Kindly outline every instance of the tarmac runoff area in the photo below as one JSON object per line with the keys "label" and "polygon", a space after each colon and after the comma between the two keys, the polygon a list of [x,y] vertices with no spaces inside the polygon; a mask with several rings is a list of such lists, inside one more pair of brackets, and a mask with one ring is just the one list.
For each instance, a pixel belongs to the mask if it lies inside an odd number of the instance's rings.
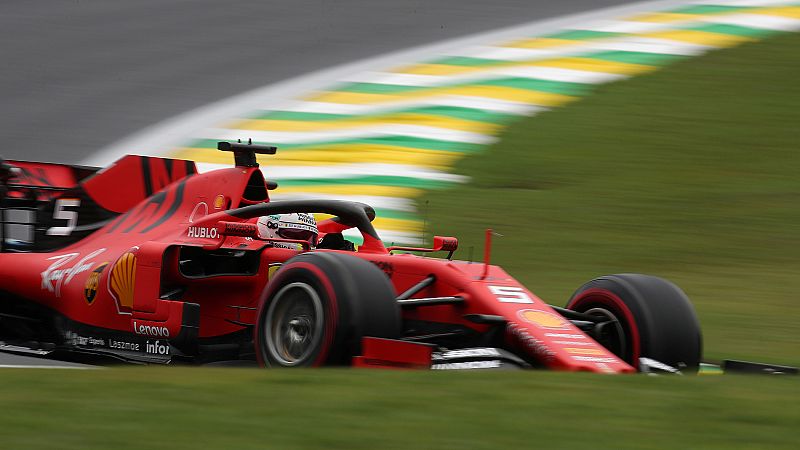
{"label": "tarmac runoff area", "polygon": [[657,70],[676,61],[782,33],[800,31],[800,0],[708,0],[704,1],[663,1],[636,3],[536,22],[412,49],[325,70],[252,91],[177,118],[113,146],[86,161],[101,166],[134,149],[159,149],[155,154],[195,160],[201,172],[230,165],[230,155],[215,151],[216,141],[241,139],[280,147],[277,156],[260,159],[266,178],[277,181],[281,187],[270,195],[273,199],[334,198],[365,202],[377,208],[375,226],[385,242],[420,244],[424,224],[417,213],[415,200],[424,190],[441,188],[469,181],[451,170],[457,160],[485,149],[516,119],[568,104],[592,93],[594,86]]}

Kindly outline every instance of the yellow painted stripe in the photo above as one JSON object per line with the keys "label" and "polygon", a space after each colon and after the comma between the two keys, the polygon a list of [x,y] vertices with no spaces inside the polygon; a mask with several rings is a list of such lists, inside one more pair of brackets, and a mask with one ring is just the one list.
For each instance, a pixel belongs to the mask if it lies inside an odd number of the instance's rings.
{"label": "yellow painted stripe", "polygon": [[[358,144],[344,144],[340,145],[326,145],[282,152],[262,160],[264,166],[327,166],[341,164],[372,163],[414,165],[442,170],[447,169],[457,160],[462,157],[463,153],[437,150],[419,149],[386,145]],[[230,164],[230,155],[222,155],[203,149],[185,149],[178,152],[176,157],[203,162],[221,164]]]}
{"label": "yellow painted stripe", "polygon": [[468,85],[467,86],[445,87],[436,89],[392,95],[363,94],[340,92],[332,92],[320,95],[312,101],[321,102],[359,104],[369,104],[403,100],[419,99],[443,95],[457,95],[481,97],[520,102],[544,106],[556,106],[564,104],[576,98],[565,95],[507,87],[500,86]]}
{"label": "yellow painted stripe", "polygon": [[495,124],[427,114],[409,113],[400,113],[369,117],[359,117],[327,121],[272,120],[246,120],[233,124],[230,128],[250,130],[289,132],[312,132],[349,129],[372,126],[380,124],[403,124],[425,126],[487,134],[493,134],[499,129],[499,125]]}
{"label": "yellow painted stripe", "polygon": [[464,74],[482,70],[486,68],[496,68],[505,64],[477,66],[463,66],[439,64],[417,64],[415,65],[407,66],[392,70],[392,72],[399,73],[423,75],[431,75],[444,76]]}
{"label": "yellow painted stripe", "polygon": [[769,15],[800,19],[800,6],[793,6],[789,7],[763,8],[752,10],[747,12],[749,13]]}
{"label": "yellow painted stripe", "polygon": [[312,95],[304,99],[308,101],[331,103],[356,104],[363,104],[387,102],[392,101],[398,97],[394,95],[367,93],[346,92],[323,92]]}
{"label": "yellow painted stripe", "polygon": [[531,39],[524,39],[511,42],[503,45],[503,47],[526,48],[532,49],[543,48],[550,48],[563,46],[574,45],[581,42],[581,41],[563,39],[545,38],[533,38]]}
{"label": "yellow painted stripe", "polygon": [[543,106],[560,106],[576,99],[576,97],[566,95],[508,87],[499,86],[495,86],[475,85],[477,86],[465,86],[443,90],[440,94],[447,94],[490,98],[509,101],[513,101]]}
{"label": "yellow painted stripe", "polygon": [[642,34],[640,36],[665,39],[717,47],[728,47],[737,45],[743,42],[752,41],[755,39],[749,37],[693,30],[672,30],[652,33]]}
{"label": "yellow painted stripe", "polygon": [[395,151],[389,151],[373,149],[362,151],[355,149],[349,149],[345,151],[322,151],[306,150],[293,152],[283,161],[276,165],[321,165],[367,163],[411,165],[441,170],[449,169],[454,162],[463,157],[463,153],[430,151],[410,152],[405,150]]}
{"label": "yellow painted stripe", "polygon": [[380,229],[393,231],[414,232],[422,232],[422,223],[418,221],[388,218],[382,218],[378,216],[372,223],[375,228]]}
{"label": "yellow painted stripe", "polygon": [[632,75],[648,72],[656,69],[655,66],[609,61],[596,59],[575,57],[562,58],[547,60],[536,61],[528,64],[534,66],[544,66],[580,70],[619,74]]}
{"label": "yellow painted stripe", "polygon": [[623,20],[630,21],[643,22],[666,23],[691,20],[694,19],[698,16],[694,14],[668,13],[653,13],[649,14],[644,14],[630,17]]}

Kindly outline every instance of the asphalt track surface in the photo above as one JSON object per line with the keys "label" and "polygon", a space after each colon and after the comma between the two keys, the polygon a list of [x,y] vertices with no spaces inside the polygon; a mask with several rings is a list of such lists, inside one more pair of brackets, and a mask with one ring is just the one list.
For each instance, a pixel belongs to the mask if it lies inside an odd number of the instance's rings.
{"label": "asphalt track surface", "polygon": [[60,162],[75,162],[125,136],[170,117],[243,92],[319,69],[418,45],[536,20],[627,2],[620,0],[395,0],[227,0],[51,0],[47,1],[5,0],[0,3],[0,27],[5,31],[0,47],[4,67],[0,74],[0,133],[4,143],[0,155],[12,159],[39,159]]}
{"label": "asphalt track surface", "polygon": [[[3,0],[0,4],[0,28],[5,31],[0,47],[4,69],[0,70],[0,137],[3,141],[2,157],[74,163],[127,135],[184,112],[256,88],[328,67],[432,42],[568,14],[630,2],[623,0],[340,0],[136,0]],[[42,359],[0,354],[0,365],[44,365]]]}

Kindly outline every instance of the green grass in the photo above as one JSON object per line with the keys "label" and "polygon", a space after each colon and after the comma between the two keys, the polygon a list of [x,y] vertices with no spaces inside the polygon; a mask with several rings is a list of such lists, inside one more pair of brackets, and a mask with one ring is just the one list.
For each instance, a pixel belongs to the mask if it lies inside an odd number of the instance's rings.
{"label": "green grass", "polygon": [[482,256],[483,230],[490,226],[505,236],[494,241],[493,262],[501,265],[546,301],[562,306],[580,284],[602,274],[637,271],[666,277],[680,285],[694,301],[703,327],[706,357],[754,359],[797,365],[800,361],[800,305],[800,107],[800,35],[788,35],[678,63],[656,73],[601,87],[597,93],[575,104],[516,123],[488,152],[462,160],[456,171],[472,177],[471,184],[451,190],[432,192],[426,198],[434,233],[460,236],[462,248],[456,256],[466,260],[471,246],[476,259]]}
{"label": "green grass", "polygon": [[[460,257],[482,254],[482,229],[491,225],[506,236],[497,239],[493,259],[547,300],[561,305],[582,282],[599,275],[625,271],[652,273],[673,279],[694,299],[704,329],[707,357],[752,359],[791,364],[800,364],[797,293],[800,289],[800,107],[800,36],[794,34],[680,63],[657,73],[601,88],[597,94],[575,104],[516,124],[490,152],[465,159],[457,170],[472,177],[473,183],[453,190],[434,192],[428,197],[434,232],[461,236]],[[729,376],[687,377],[608,376],[539,372],[446,373],[353,370],[275,371],[187,368],[126,368],[94,371],[0,370],[0,448],[124,449],[141,447],[180,449],[214,448],[481,449],[526,448],[796,448],[799,418],[800,378]]]}
{"label": "green grass", "polygon": [[181,368],[131,368],[99,371],[5,371],[1,373],[0,402],[3,409],[0,439],[3,448],[117,449],[160,448],[178,449],[235,448],[451,449],[554,448],[792,448],[800,412],[796,405],[800,384],[793,378],[771,379],[748,377],[618,377],[540,372],[462,373],[344,370],[272,371]]}

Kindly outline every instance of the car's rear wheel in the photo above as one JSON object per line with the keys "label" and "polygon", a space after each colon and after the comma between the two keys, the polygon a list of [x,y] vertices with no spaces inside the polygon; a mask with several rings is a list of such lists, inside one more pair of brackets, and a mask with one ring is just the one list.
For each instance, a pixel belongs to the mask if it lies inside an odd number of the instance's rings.
{"label": "car's rear wheel", "polygon": [[696,371],[701,360],[702,344],[700,325],[691,302],[683,291],[673,283],[657,277],[639,274],[618,274],[597,278],[581,286],[572,296],[566,306],[569,309],[607,319],[608,325],[595,336],[598,341],[618,356],[635,367],[639,368],[640,358],[649,358],[688,372]]}
{"label": "car's rear wheel", "polygon": [[315,252],[300,255],[290,260],[279,269],[266,288],[261,298],[255,332],[256,357],[263,367],[300,367],[349,364],[352,357],[360,353],[362,336],[397,338],[401,336],[401,319],[393,288],[383,271],[367,261],[351,255],[330,252]]}

